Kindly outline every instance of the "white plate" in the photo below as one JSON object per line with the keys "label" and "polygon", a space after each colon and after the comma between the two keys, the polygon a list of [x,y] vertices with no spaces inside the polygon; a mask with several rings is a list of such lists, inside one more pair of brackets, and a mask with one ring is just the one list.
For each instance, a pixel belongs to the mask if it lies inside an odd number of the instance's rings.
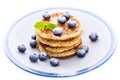
{"label": "white plate", "polygon": [[[23,17],[14,23],[8,32],[8,33],[5,40],[4,47],[5,52],[9,59],[16,65],[22,69],[31,73],[43,76],[52,77],[68,77],[82,74],[90,71],[100,66],[108,60],[113,53],[116,47],[116,40],[113,32],[110,26],[102,19],[95,15],[89,12],[83,10],[67,8],[51,8],[49,9],[45,9],[33,12]],[[31,63],[29,59],[29,55],[35,53],[39,52],[38,51],[37,49],[32,49],[29,45],[29,43],[31,39],[31,35],[35,34],[34,33],[34,28],[33,26],[35,22],[40,20],[42,13],[46,11],[47,11],[51,13],[63,11],[61,12],[68,12],[70,13],[80,20],[83,28],[83,34],[82,36],[83,44],[89,46],[89,53],[83,58],[78,58],[77,56],[73,56],[73,57],[61,60],[60,61],[60,65],[56,67],[52,67],[49,62],[49,59],[48,59],[44,62],[39,61],[36,63]],[[97,42],[93,43],[89,40],[88,35],[92,32],[97,32],[99,36],[99,40]],[[17,46],[20,44],[24,44],[27,48],[27,49],[25,54],[20,54],[17,49]]]}

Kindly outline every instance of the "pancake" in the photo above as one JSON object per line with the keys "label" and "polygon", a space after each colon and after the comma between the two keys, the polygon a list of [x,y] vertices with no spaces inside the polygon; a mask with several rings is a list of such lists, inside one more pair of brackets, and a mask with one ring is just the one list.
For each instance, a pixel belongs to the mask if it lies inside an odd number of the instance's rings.
{"label": "pancake", "polygon": [[67,40],[48,40],[44,38],[40,37],[36,34],[36,36],[37,38],[35,39],[42,43],[53,47],[66,47],[71,46],[79,42],[81,37],[81,35],[78,36],[74,38]]}
{"label": "pancake", "polygon": [[[76,47],[81,44],[82,44],[82,41],[80,39],[79,42],[71,46],[65,47],[52,47],[41,43],[41,44],[44,48],[45,49],[48,51],[53,52],[54,53],[55,52],[59,52],[57,53],[62,52],[63,52],[71,49]],[[39,43],[40,43],[40,42],[39,41]]]}
{"label": "pancake", "polygon": [[[59,27],[63,29],[63,32],[61,36],[59,37],[54,35],[52,30],[40,30],[36,29],[35,31],[37,35],[38,33],[40,37],[52,40],[64,40],[73,38],[79,35],[80,33],[81,35],[82,30],[81,26],[80,21],[73,16],[71,15],[69,20],[64,23],[66,24],[62,24],[61,26],[61,24],[57,22],[57,19],[58,17],[63,15],[63,13],[59,12],[57,13],[55,13],[51,14],[51,15],[50,19],[46,21],[47,20],[42,19],[41,22],[50,22],[55,24]],[[69,28],[67,24],[67,22],[70,20],[75,20],[76,22],[76,27],[74,28]]]}
{"label": "pancake", "polygon": [[76,47],[67,51],[61,52],[57,53],[59,52],[54,52],[54,53],[46,50],[46,48],[45,50],[41,44],[40,43],[38,47],[39,51],[41,51],[46,52],[49,57],[50,57],[63,58],[74,55],[78,49],[80,49],[82,46],[82,44],[80,44]]}

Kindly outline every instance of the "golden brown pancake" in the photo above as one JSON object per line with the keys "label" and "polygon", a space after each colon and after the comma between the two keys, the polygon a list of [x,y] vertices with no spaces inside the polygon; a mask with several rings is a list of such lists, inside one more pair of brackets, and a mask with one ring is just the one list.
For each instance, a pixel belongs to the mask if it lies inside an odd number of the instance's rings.
{"label": "golden brown pancake", "polygon": [[[63,52],[74,48],[83,43],[82,42],[81,39],[79,42],[71,46],[65,47],[52,47],[41,43],[41,45],[42,45],[44,49],[47,49],[45,50],[55,53],[56,52],[60,53],[58,52]],[[40,43],[40,42],[39,41],[39,43]]]}
{"label": "golden brown pancake", "polygon": [[38,41],[44,44],[54,47],[68,47],[73,45],[79,42],[81,37],[81,35],[78,36],[74,38],[67,40],[49,40],[41,37],[36,34],[37,38],[36,37],[37,41]]}
{"label": "golden brown pancake", "polygon": [[[48,20],[46,21],[49,22],[54,23],[59,27],[63,29],[63,32],[61,36],[59,37],[60,36],[56,36],[54,35],[52,30],[37,30],[35,31],[37,35],[38,33],[40,37],[41,36],[43,38],[55,40],[64,40],[73,38],[79,35],[80,33],[81,35],[82,30],[81,25],[79,20],[78,20],[73,16],[72,15],[68,21],[71,20],[75,20],[76,22],[76,27],[74,28],[69,28],[67,24],[67,20],[65,24],[61,25],[61,24],[57,22],[57,19],[58,17],[63,15],[63,13],[59,12],[60,13],[55,13],[51,14],[51,18]],[[45,22],[43,18],[41,21],[44,21]]]}
{"label": "golden brown pancake", "polygon": [[51,52],[43,48],[43,47],[40,43],[38,46],[39,51],[41,51],[46,52],[49,57],[52,57],[63,58],[74,55],[78,49],[82,47],[82,43],[80,44],[76,47],[66,51],[62,52]]}

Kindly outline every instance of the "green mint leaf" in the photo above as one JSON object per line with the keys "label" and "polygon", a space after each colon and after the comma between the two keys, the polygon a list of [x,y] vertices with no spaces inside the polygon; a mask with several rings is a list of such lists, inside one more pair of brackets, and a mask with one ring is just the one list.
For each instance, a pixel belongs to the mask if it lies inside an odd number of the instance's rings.
{"label": "green mint leaf", "polygon": [[57,27],[56,26],[56,25],[52,23],[48,22],[36,22],[34,25],[35,28],[38,29],[47,29],[52,30]]}

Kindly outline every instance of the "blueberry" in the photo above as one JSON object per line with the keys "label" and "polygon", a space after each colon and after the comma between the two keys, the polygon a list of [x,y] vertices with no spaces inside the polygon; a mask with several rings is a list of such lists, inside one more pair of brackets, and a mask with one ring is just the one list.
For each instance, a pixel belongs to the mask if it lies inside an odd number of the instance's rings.
{"label": "blueberry", "polygon": [[43,18],[46,20],[50,18],[50,13],[46,12],[42,14]]}
{"label": "blueberry", "polygon": [[61,36],[62,32],[63,34],[63,29],[61,28],[56,28],[54,29],[53,30],[53,34],[56,36]]}
{"label": "blueberry", "polygon": [[56,58],[51,58],[50,61],[51,66],[58,66],[59,64],[59,60]]}
{"label": "blueberry", "polygon": [[66,12],[62,15],[66,17],[66,20],[70,19],[70,15],[69,12]]}
{"label": "blueberry", "polygon": [[37,62],[38,61],[38,57],[37,54],[33,54],[29,56],[30,61],[33,62]]}
{"label": "blueberry", "polygon": [[76,53],[78,57],[83,58],[86,54],[85,50],[83,49],[79,49]]}
{"label": "blueberry", "polygon": [[25,45],[19,45],[18,47],[18,51],[22,53],[23,53],[27,50],[26,49]]}
{"label": "blueberry", "polygon": [[34,40],[36,40],[36,35],[35,34],[30,37]]}
{"label": "blueberry", "polygon": [[66,17],[62,16],[59,16],[61,17],[57,17],[59,18],[57,19],[59,23],[64,24],[66,21]]}
{"label": "blueberry", "polygon": [[73,28],[77,27],[76,26],[76,21],[72,20],[68,21],[68,27]]}
{"label": "blueberry", "polygon": [[89,48],[87,45],[83,45],[81,49],[85,50],[86,54],[87,52],[88,54]]}
{"label": "blueberry", "polygon": [[40,52],[38,55],[39,60],[41,61],[45,61],[47,58],[47,54],[44,52]]}
{"label": "blueberry", "polygon": [[89,36],[89,39],[93,42],[97,41],[98,39],[98,34],[96,32],[92,32]]}
{"label": "blueberry", "polygon": [[32,48],[36,48],[37,44],[36,40],[32,40],[31,42],[30,40],[30,45]]}

